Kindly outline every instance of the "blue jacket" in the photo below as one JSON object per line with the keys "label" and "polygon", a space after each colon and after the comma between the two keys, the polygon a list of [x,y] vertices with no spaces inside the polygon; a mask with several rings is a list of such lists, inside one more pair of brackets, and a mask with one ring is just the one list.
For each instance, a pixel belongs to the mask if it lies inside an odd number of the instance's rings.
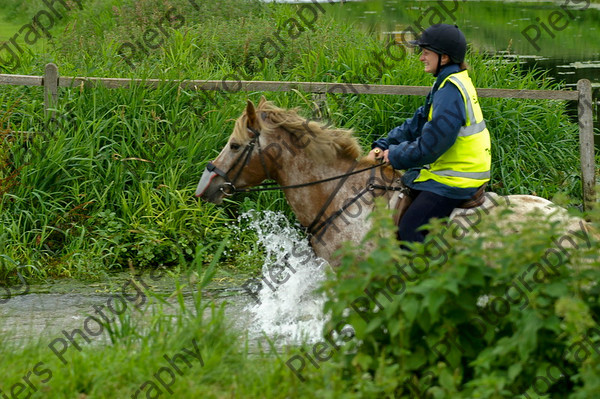
{"label": "blue jacket", "polygon": [[[461,188],[453,187],[431,180],[420,182],[413,182],[418,177],[420,168],[433,162],[451,147],[457,139],[459,130],[466,122],[466,114],[464,100],[458,88],[453,84],[446,84],[442,89],[438,90],[439,85],[451,74],[461,71],[457,64],[443,66],[427,98],[425,105],[418,108],[413,117],[408,119],[401,125],[391,130],[386,137],[375,141],[371,146],[389,150],[388,158],[395,169],[407,170],[403,177],[403,184],[416,190],[429,191],[447,197],[457,199],[470,199],[475,193],[478,188]],[[430,105],[434,105],[434,111],[431,122],[427,122]]]}

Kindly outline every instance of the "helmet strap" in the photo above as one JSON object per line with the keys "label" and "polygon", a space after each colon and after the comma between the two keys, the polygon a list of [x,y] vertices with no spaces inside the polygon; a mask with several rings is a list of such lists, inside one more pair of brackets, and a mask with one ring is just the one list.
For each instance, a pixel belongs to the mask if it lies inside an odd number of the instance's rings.
{"label": "helmet strap", "polygon": [[436,72],[434,75],[434,77],[437,77],[439,74],[441,69],[442,61],[442,57],[443,55],[438,53],[438,61],[437,65]]}

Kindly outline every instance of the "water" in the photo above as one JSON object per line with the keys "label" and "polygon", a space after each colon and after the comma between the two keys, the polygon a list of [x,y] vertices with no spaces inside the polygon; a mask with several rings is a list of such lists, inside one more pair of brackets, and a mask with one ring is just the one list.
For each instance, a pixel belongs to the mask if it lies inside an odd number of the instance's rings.
{"label": "water", "polygon": [[315,256],[306,238],[300,235],[283,214],[270,211],[246,213],[241,217],[250,221],[249,227],[258,234],[258,243],[264,248],[266,256],[262,268],[262,275],[253,291],[258,291],[253,302],[246,308],[252,316],[251,333],[256,337],[264,332],[270,337],[284,343],[315,342],[322,339],[322,331],[326,320],[322,312],[325,296],[314,292],[324,279],[328,264]]}

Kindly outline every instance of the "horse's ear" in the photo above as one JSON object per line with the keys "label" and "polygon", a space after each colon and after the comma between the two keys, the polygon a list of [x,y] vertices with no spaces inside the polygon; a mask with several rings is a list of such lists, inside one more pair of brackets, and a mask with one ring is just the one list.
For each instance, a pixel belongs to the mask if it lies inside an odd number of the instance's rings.
{"label": "horse's ear", "polygon": [[266,96],[262,95],[261,96],[258,107],[261,108],[263,104],[267,102]]}
{"label": "horse's ear", "polygon": [[258,126],[257,116],[255,107],[251,100],[248,100],[247,104],[246,113],[248,120],[248,126],[255,128],[259,127]]}

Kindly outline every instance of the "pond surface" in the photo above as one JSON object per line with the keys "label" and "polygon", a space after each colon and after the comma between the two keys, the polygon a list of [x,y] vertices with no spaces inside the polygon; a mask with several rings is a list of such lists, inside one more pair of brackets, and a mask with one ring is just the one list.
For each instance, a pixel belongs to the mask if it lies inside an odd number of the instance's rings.
{"label": "pond surface", "polygon": [[[85,319],[90,315],[111,315],[110,307],[120,313],[124,308],[136,317],[144,318],[151,317],[157,306],[154,296],[165,298],[170,305],[160,307],[163,314],[175,314],[179,308],[174,297],[169,298],[178,286],[189,287],[185,278],[168,276],[164,273],[145,273],[135,276],[127,272],[120,272],[111,274],[100,282],[89,283],[72,279],[49,280],[47,283],[13,287],[3,289],[0,301],[0,337],[5,341],[25,342],[32,338],[45,341],[60,335],[63,330],[70,332],[76,329],[82,329]],[[230,298],[236,298],[228,308],[233,315],[232,319],[243,325],[249,320],[242,317],[242,310],[249,302],[247,296],[242,295],[237,283],[230,284],[212,284],[204,293],[205,298],[219,303]],[[190,305],[193,301],[192,291],[188,288],[184,288],[183,293],[186,302]],[[108,334],[102,334],[97,342],[108,340]],[[136,281],[137,289],[131,281]]]}

